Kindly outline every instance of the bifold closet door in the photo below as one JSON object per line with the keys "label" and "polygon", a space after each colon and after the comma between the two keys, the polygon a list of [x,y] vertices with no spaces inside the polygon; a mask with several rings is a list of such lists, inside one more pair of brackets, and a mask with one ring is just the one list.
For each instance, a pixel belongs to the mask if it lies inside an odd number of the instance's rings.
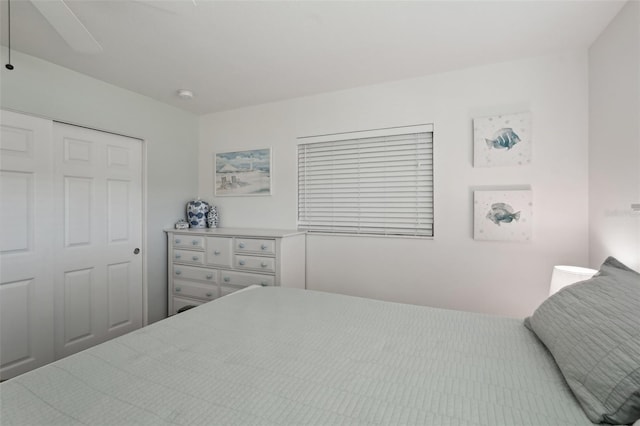
{"label": "bifold closet door", "polygon": [[54,360],[53,296],[52,261],[52,243],[55,230],[52,211],[52,157],[51,147],[52,121],[1,110],[0,139],[0,379],[5,380],[45,364]]}
{"label": "bifold closet door", "polygon": [[56,358],[63,357],[141,327],[142,323],[142,256],[140,252],[142,240],[142,142],[139,140],[64,124],[53,123],[54,187],[55,200],[53,213],[61,225],[54,241],[54,280],[55,296],[54,313]]}
{"label": "bifold closet door", "polygon": [[0,111],[0,379],[5,380],[60,358],[141,327],[143,311],[142,264],[142,141],[7,111]]}

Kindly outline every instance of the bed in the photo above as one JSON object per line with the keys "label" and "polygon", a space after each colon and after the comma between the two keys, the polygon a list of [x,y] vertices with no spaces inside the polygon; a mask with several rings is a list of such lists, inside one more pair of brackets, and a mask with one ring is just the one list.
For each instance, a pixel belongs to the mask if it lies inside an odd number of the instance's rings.
{"label": "bed", "polygon": [[226,296],[17,377],[0,385],[1,404],[0,419],[2,426],[48,424],[73,425],[215,425],[310,424],[325,425],[360,424],[473,425],[592,425],[590,420],[576,398],[548,349],[522,320],[386,302],[313,291],[260,286]]}

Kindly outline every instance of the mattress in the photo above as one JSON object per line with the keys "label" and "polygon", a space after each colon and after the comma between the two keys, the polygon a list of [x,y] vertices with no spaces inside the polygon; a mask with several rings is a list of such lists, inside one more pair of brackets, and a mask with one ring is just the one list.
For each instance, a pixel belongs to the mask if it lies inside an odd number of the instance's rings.
{"label": "mattress", "polygon": [[267,287],[246,291],[221,298],[15,378],[0,385],[1,425],[59,424],[64,425],[208,425],[297,424],[338,425],[346,424],[485,425],[591,425],[570,391],[550,354],[520,320],[372,300],[313,291]]}

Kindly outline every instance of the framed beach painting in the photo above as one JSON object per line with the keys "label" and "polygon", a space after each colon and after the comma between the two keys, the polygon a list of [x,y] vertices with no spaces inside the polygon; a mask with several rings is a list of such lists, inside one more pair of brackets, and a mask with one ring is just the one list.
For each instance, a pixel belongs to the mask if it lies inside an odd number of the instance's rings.
{"label": "framed beach painting", "polygon": [[527,165],[531,163],[531,112],[500,115],[473,119],[474,137],[474,167],[490,167]]}
{"label": "framed beach painting", "polygon": [[474,240],[530,242],[532,237],[532,217],[533,213],[532,200],[532,190],[525,190],[483,191],[474,191]]}
{"label": "framed beach painting", "polygon": [[225,152],[216,153],[214,157],[214,180],[215,196],[266,196],[271,195],[272,191],[271,184],[271,171],[272,165],[271,148]]}

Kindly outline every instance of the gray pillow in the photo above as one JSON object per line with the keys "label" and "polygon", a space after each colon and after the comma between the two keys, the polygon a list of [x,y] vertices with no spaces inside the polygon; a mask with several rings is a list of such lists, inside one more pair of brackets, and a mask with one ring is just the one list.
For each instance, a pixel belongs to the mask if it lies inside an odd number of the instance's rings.
{"label": "gray pillow", "polygon": [[610,256],[593,278],[564,288],[543,302],[530,318],[525,319],[525,324],[547,347],[555,359],[567,382],[590,420],[595,423],[630,424],[640,418],[640,275]]}

